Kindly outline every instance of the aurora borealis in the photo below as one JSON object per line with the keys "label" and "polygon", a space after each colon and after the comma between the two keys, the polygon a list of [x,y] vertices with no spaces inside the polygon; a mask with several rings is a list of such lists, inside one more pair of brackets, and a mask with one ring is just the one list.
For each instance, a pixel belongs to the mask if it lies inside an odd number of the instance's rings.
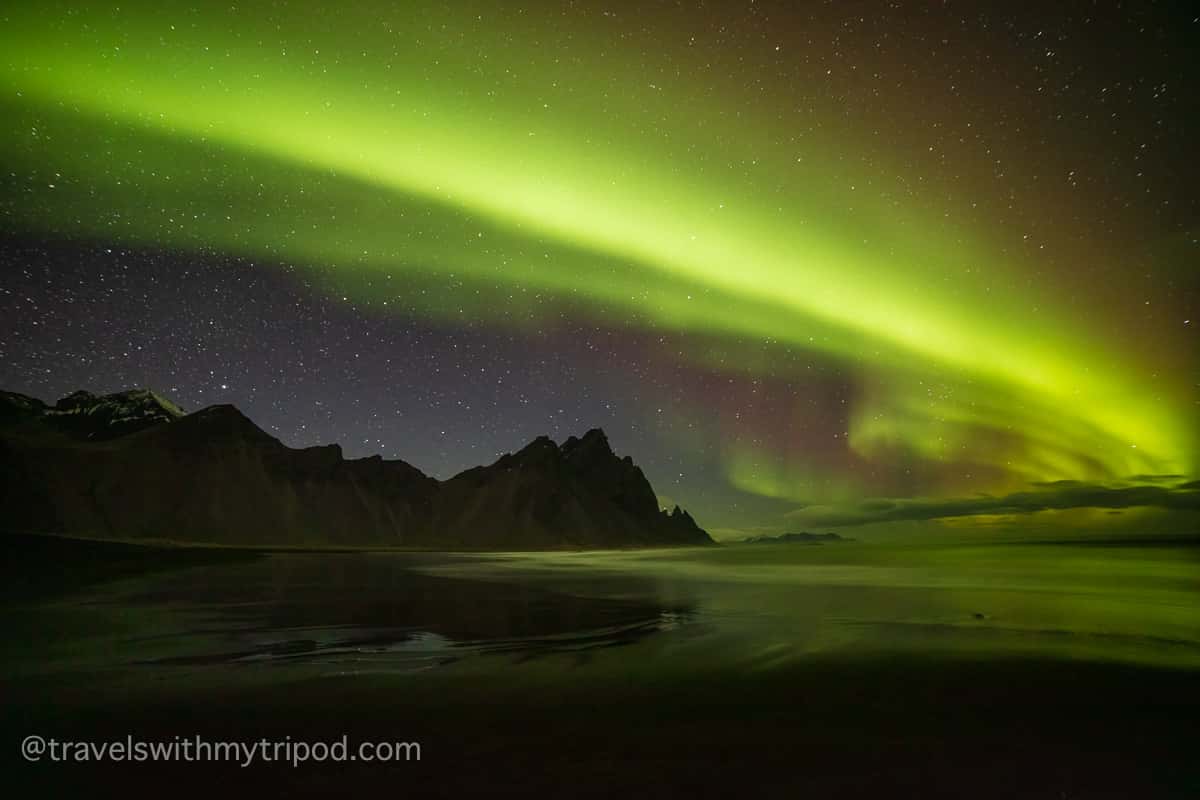
{"label": "aurora borealis", "polygon": [[603,424],[618,448],[644,464],[654,487],[720,533],[822,524],[1083,513],[1084,518],[1193,515],[1197,459],[1197,168],[1192,162],[1198,20],[1170,7],[1104,13],[1085,3],[1029,13],[998,4],[601,5],[298,3],[228,7],[160,3],[15,4],[0,11],[3,190],[4,388],[44,395],[149,383],[189,406],[235,401],[292,446],[339,440],[355,456],[380,451],[438,473],[460,470],[547,432],[561,437]]}

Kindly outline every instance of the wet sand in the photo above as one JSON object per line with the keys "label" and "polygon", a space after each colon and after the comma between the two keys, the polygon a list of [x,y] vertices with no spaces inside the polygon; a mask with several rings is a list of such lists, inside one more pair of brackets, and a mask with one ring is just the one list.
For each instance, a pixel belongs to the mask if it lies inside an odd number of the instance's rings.
{"label": "wet sand", "polygon": [[[480,557],[272,556],[266,561],[191,564],[99,581],[3,607],[9,635],[3,686],[5,775],[26,790],[95,790],[268,796],[379,791],[410,796],[719,796],[774,793],[819,797],[1193,797],[1200,791],[1200,767],[1193,755],[1200,728],[1200,672],[1195,668],[1194,615],[1194,553],[1171,546],[1114,557],[1091,547],[1078,563],[1060,549],[1041,573],[1027,550],[935,550],[903,556],[864,546],[856,551],[672,553]],[[28,764],[19,760],[18,742],[29,733],[66,740],[206,738],[421,742],[421,761],[383,764]],[[246,641],[273,643],[275,648],[238,649]],[[441,638],[414,648],[415,634]]]}

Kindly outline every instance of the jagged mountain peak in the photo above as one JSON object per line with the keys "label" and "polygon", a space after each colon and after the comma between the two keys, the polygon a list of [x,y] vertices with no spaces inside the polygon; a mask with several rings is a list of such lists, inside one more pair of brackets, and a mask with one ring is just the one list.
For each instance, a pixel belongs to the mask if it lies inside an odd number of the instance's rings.
{"label": "jagged mountain peak", "polygon": [[[542,435],[537,437],[519,450],[514,453],[508,453],[501,457],[495,466],[510,468],[516,466],[524,467],[533,465],[556,464],[561,460],[558,446],[550,437]],[[471,468],[478,469],[483,467]]]}
{"label": "jagged mountain peak", "polygon": [[86,390],[75,391],[50,406],[37,399],[6,391],[0,399],[0,415],[11,421],[38,421],[73,438],[87,440],[103,440],[116,438],[165,423],[172,422],[185,416],[184,410],[173,402],[149,389],[134,389],[99,396]]}
{"label": "jagged mountain peak", "polygon": [[593,428],[586,432],[583,437],[570,436],[563,444],[560,449],[561,453],[568,461],[577,462],[614,459],[615,455],[603,430],[599,428]]}
{"label": "jagged mountain peak", "polygon": [[185,415],[185,411],[175,403],[150,389],[132,389],[105,395],[97,395],[85,390],[78,390],[59,400],[48,412],[53,413],[94,413],[106,409],[126,415],[161,415],[165,417],[178,418]]}
{"label": "jagged mountain peak", "polygon": [[[104,530],[117,537],[161,536],[167,529],[184,540],[268,543],[366,543],[478,549],[686,545],[709,544],[711,540],[684,511],[660,512],[653,488],[631,458],[616,456],[599,427],[560,445],[546,436],[539,436],[516,453],[439,482],[407,463],[376,458],[347,460],[337,444],[294,450],[268,434],[233,405],[214,405],[190,414],[148,389],[99,396],[86,391],[74,392],[52,406],[22,395],[0,393],[0,445],[21,461],[20,480],[0,487],[0,502],[12,527],[66,532]],[[60,432],[84,443],[63,443]]]}
{"label": "jagged mountain peak", "polygon": [[572,449],[577,446],[592,445],[601,445],[608,447],[608,440],[606,435],[602,428],[591,428],[581,437],[571,436],[563,443],[562,448],[564,451]]}
{"label": "jagged mountain peak", "polygon": [[81,389],[73,392],[60,399],[54,406],[55,409],[64,410],[89,407],[97,402],[98,398],[94,393]]}
{"label": "jagged mountain peak", "polygon": [[172,426],[175,436],[181,438],[189,436],[225,441],[238,439],[268,442],[283,448],[281,443],[257,425],[237,408],[230,404],[221,404],[207,407],[182,418]]}

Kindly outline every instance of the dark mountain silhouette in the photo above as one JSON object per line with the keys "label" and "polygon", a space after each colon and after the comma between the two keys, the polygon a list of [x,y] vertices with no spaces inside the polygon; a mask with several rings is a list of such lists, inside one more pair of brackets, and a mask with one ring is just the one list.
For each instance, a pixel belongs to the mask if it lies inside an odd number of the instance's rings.
{"label": "dark mountain silhouette", "polygon": [[684,510],[662,511],[647,479],[630,458],[615,456],[603,432],[596,428],[559,446],[544,436],[488,466],[474,468],[441,482],[405,462],[374,457],[346,460],[337,444],[293,450],[269,435],[231,405],[217,405],[189,414],[150,391],[131,391],[102,397],[79,391],[51,406],[24,395],[0,392],[0,525],[10,530],[125,539],[148,538],[228,544],[375,545],[459,549],[526,549],[710,544],[711,540]]}

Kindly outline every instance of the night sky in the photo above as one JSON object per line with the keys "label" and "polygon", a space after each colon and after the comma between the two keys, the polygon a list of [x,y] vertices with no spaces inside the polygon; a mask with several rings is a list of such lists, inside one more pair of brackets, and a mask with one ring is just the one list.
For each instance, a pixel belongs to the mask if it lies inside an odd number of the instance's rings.
{"label": "night sky", "polygon": [[644,468],[664,505],[683,504],[718,537],[832,526],[904,531],[981,526],[1170,529],[1196,525],[1200,361],[1196,338],[1200,277],[1199,12],[1189,3],[398,3],[354,3],[7,3],[0,14],[0,387],[52,401],[76,389],[152,388],[189,409],[230,402],[290,446],[339,442],[349,457],[382,453],[444,478],[548,434],[559,440],[597,426]]}

